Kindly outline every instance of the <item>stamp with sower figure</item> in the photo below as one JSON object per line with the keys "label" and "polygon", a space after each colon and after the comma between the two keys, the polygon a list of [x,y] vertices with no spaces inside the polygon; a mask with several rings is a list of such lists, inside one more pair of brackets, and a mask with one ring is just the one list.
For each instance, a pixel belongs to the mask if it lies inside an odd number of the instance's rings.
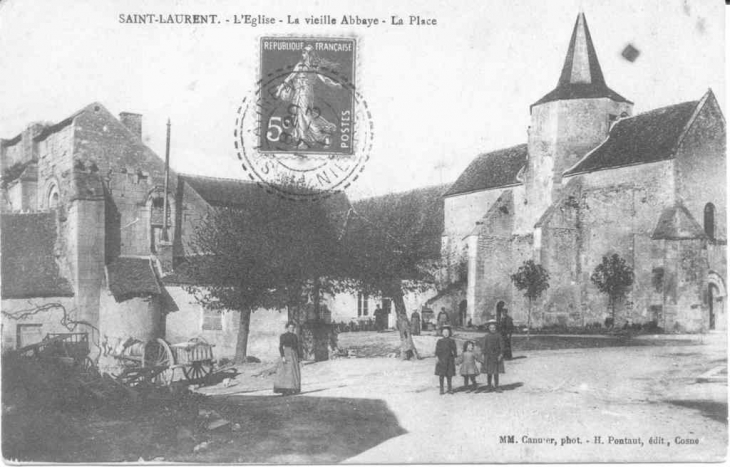
{"label": "stamp with sower figure", "polygon": [[356,87],[357,43],[355,38],[286,37],[262,37],[259,44],[260,68],[258,85],[254,93],[244,99],[239,107],[234,134],[237,153],[243,168],[251,179],[269,190],[291,199],[314,199],[344,190],[358,177],[369,157],[373,138],[373,124],[367,104]]}
{"label": "stamp with sower figure", "polygon": [[263,152],[293,153],[340,154],[350,155],[353,151],[352,133],[355,99],[347,84],[354,88],[355,82],[356,49],[354,38],[333,39],[264,38],[261,41],[261,81],[266,95],[261,109],[260,128],[260,147]]}

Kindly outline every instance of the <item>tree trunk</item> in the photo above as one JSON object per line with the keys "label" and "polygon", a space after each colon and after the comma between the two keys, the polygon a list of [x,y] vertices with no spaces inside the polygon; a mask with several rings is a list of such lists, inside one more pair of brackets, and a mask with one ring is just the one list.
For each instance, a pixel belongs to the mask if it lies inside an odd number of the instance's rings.
{"label": "tree trunk", "polygon": [[613,325],[616,326],[616,301],[617,300],[612,297],[608,297],[608,302],[611,307],[611,320],[613,321]]}
{"label": "tree trunk", "polygon": [[235,356],[235,363],[240,364],[246,362],[248,341],[250,326],[251,308],[247,308],[240,311],[239,329],[238,331]]}
{"label": "tree trunk", "polygon": [[408,318],[400,282],[392,287],[390,295],[393,301],[397,319],[397,328],[399,332],[401,341],[401,359],[408,360],[413,357],[420,359],[417,349],[412,339],[410,322]]}
{"label": "tree trunk", "polygon": [[532,299],[528,299],[528,310],[527,331],[527,341],[529,342],[530,338],[531,326],[531,317],[532,303]]}
{"label": "tree trunk", "polygon": [[313,290],[313,307],[316,321],[321,318],[320,311],[320,303],[321,299],[320,297],[321,289],[320,284],[320,280],[318,277],[314,279]]}

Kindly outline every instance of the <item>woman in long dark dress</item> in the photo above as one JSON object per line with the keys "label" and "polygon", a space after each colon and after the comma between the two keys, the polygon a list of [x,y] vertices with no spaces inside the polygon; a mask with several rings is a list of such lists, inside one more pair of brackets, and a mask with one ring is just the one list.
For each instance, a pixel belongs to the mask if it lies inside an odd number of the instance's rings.
{"label": "woman in long dark dress", "polygon": [[279,347],[281,359],[277,368],[276,378],[274,384],[274,392],[284,395],[297,394],[301,391],[300,354],[298,336],[295,333],[295,324],[290,322],[286,325],[287,332],[280,336],[280,343]]}

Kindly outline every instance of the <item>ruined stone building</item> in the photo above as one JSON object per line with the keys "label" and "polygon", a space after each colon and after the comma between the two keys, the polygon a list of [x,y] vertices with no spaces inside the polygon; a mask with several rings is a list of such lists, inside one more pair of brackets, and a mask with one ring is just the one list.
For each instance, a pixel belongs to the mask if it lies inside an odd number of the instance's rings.
{"label": "ruined stone building", "polygon": [[633,102],[609,88],[602,73],[585,17],[582,12],[577,18],[557,86],[530,107],[531,120],[527,143],[478,155],[446,193],[442,253],[449,263],[447,284],[457,283],[458,270],[467,270],[468,280],[449,295],[450,310],[465,309],[475,325],[498,315],[502,308],[509,307],[516,322],[526,324],[527,302],[509,278],[525,260],[532,259],[550,273],[550,287],[534,306],[533,324],[585,325],[603,321],[607,314],[607,300],[590,281],[591,274],[604,255],[618,254],[634,268],[635,282],[617,314],[617,324],[655,322],[664,329],[699,330],[726,328],[726,204],[725,121],[712,90],[697,99],[633,115]]}
{"label": "ruined stone building", "polygon": [[[203,309],[184,288],[186,280],[172,268],[190,254],[188,242],[196,224],[209,209],[220,207],[255,207],[261,196],[270,196],[254,184],[236,180],[171,174],[167,195],[167,241],[163,235],[165,204],[163,160],[142,142],[142,116],[124,112],[117,118],[96,102],[56,124],[33,124],[13,138],[0,140],[0,160],[2,167],[2,348],[16,348],[39,340],[50,332],[89,332],[96,351],[115,346],[130,336],[142,340],[164,337],[174,343],[201,336],[215,345],[218,358],[234,354],[239,321],[237,312],[223,313]],[[270,331],[272,336],[280,334],[283,323]]]}

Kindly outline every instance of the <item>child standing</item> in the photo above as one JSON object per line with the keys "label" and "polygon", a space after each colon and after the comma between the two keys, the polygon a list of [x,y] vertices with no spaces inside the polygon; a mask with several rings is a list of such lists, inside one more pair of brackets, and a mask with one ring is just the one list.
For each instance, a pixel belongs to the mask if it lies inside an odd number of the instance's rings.
{"label": "child standing", "polygon": [[476,378],[479,373],[479,370],[476,363],[477,359],[477,356],[474,351],[474,341],[468,341],[464,343],[463,352],[460,358],[462,362],[459,371],[464,380],[464,388],[467,389],[469,384],[469,380],[471,380],[472,390],[476,390],[477,386]]}
{"label": "child standing", "polygon": [[434,374],[439,376],[440,390],[440,394],[444,395],[444,378],[447,378],[448,390],[448,394],[453,394],[452,387],[452,377],[455,376],[455,359],[457,354],[456,343],[451,337],[452,333],[450,326],[447,325],[442,328],[441,333],[443,337],[437,341],[435,352],[437,360]]}
{"label": "child standing", "polygon": [[[482,348],[484,361],[483,359],[482,373],[487,373],[488,385],[488,392],[493,389],[497,392],[502,392],[499,386],[499,373],[505,373],[503,358],[504,352],[504,344],[501,336],[497,331],[497,324],[495,320],[487,321],[488,331],[484,339]],[[492,379],[494,376],[494,388],[492,385]]]}

